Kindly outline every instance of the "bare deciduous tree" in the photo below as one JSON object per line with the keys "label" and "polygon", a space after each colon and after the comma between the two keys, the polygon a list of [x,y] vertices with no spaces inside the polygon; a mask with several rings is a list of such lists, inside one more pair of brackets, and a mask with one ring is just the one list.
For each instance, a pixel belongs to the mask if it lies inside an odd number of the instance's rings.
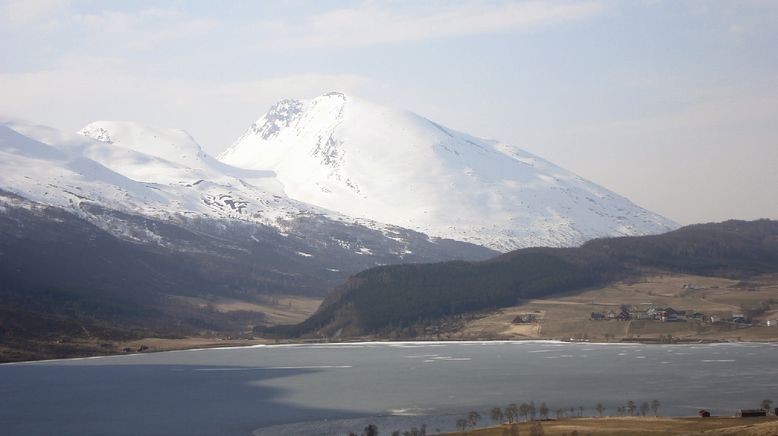
{"label": "bare deciduous tree", "polygon": [[596,408],[595,408],[597,411],[600,417],[602,417],[603,412],[605,409],[604,405],[600,402],[601,403],[597,403]]}
{"label": "bare deciduous tree", "polygon": [[480,421],[481,417],[480,413],[476,411],[470,411],[468,414],[468,418],[467,418],[469,426],[471,427],[475,427],[479,421]]}
{"label": "bare deciduous tree", "polygon": [[658,400],[654,399],[651,403],[651,408],[655,416],[657,416],[658,412],[658,408],[660,407],[660,403]]}
{"label": "bare deciduous tree", "polygon": [[546,419],[548,418],[549,410],[545,402],[541,402],[538,409],[541,419]]}
{"label": "bare deciduous tree", "polygon": [[529,413],[529,406],[530,405],[525,402],[524,402],[519,406],[519,410],[520,414],[524,417],[525,421],[528,419]]}
{"label": "bare deciduous tree", "polygon": [[378,436],[379,432],[377,426],[374,424],[369,424],[369,425],[365,427],[364,432],[365,436]]}
{"label": "bare deciduous tree", "polygon": [[504,415],[502,409],[499,407],[495,407],[490,411],[490,416],[493,421],[498,424],[502,422]]}
{"label": "bare deciduous tree", "polygon": [[509,423],[510,424],[511,424],[517,421],[519,415],[520,409],[515,403],[511,403],[506,407],[505,412],[506,418],[508,419]]}

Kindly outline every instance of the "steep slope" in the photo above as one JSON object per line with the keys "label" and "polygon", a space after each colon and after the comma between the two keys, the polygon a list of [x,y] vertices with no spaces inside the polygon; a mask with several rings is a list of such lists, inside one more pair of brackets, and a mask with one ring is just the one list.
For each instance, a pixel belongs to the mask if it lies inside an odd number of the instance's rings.
{"label": "steep slope", "polygon": [[760,220],[751,222],[737,221],[689,226],[661,235],[598,239],[574,248],[533,248],[521,249],[484,262],[451,262],[426,265],[396,265],[373,268],[355,275],[329,295],[317,313],[303,323],[295,326],[282,326],[268,331],[285,335],[354,335],[395,332],[414,326],[435,325],[442,318],[479,310],[511,306],[521,299],[546,297],[555,293],[575,291],[590,286],[607,284],[631,275],[639,275],[645,268],[682,273],[739,278],[766,273],[778,273],[778,221]]}
{"label": "steep slope", "polygon": [[509,145],[456,132],[410,112],[392,109],[339,93],[329,93],[309,101],[284,100],[274,106],[218,158],[225,163],[244,168],[275,171],[290,197],[349,215],[411,228],[431,235],[466,241],[503,251],[530,246],[575,246],[595,237],[652,234],[676,228],[675,223],[635,205],[625,198],[581,178],[549,162]]}
{"label": "steep slope", "polygon": [[[413,241],[403,258],[392,253],[405,251],[407,244],[384,237],[379,231],[313,216],[299,218],[285,235],[274,228],[235,220],[196,220],[182,224],[119,212],[85,201],[78,208],[91,220],[83,219],[66,209],[35,202],[0,190],[0,361],[11,357],[5,354],[9,347],[19,359],[77,355],[84,352],[59,344],[63,340],[111,341],[131,337],[225,334],[244,334],[256,325],[277,322],[263,314],[268,310],[278,313],[292,308],[272,302],[292,296],[318,297],[356,271],[381,263],[422,260],[449,252],[463,253],[461,243],[442,241],[434,245],[420,235],[397,233],[396,239]],[[216,310],[221,301],[247,308],[243,310]],[[475,256],[483,248],[473,247]]]}

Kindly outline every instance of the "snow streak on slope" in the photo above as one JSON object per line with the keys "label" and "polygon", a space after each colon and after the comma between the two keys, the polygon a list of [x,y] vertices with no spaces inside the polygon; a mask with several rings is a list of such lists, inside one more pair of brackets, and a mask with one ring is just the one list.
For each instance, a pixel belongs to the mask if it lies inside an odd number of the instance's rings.
{"label": "snow streak on slope", "polygon": [[573,246],[595,237],[660,233],[676,227],[675,223],[637,206],[626,199],[538,157],[509,145],[456,132],[410,112],[384,107],[339,93],[329,93],[309,101],[285,100],[278,103],[218,158],[223,162],[241,168],[275,171],[289,197],[349,215],[407,227],[435,236],[467,241],[503,251],[530,246]]}

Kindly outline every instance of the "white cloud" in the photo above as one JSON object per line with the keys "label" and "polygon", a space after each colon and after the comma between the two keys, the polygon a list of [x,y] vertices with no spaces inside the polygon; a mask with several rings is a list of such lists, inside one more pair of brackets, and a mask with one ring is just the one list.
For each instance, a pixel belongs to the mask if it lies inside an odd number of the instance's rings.
{"label": "white cloud", "polygon": [[14,28],[31,27],[39,30],[47,28],[52,29],[58,25],[62,11],[66,10],[71,2],[68,0],[4,0],[0,2],[0,23]]}
{"label": "white cloud", "polygon": [[191,18],[175,10],[154,8],[131,13],[108,10],[95,14],[75,14],[70,17],[70,21],[73,26],[88,30],[92,36],[90,40],[98,44],[138,51],[154,48],[172,41],[185,39],[217,29],[221,24],[218,20],[202,18]]}
{"label": "white cloud", "polygon": [[455,3],[450,2],[434,3],[434,7],[419,7],[428,4],[400,2],[405,8],[398,10],[387,7],[387,3],[368,2],[354,8],[342,8],[311,17],[301,23],[259,23],[260,28],[275,32],[274,37],[261,42],[261,48],[273,50],[303,48],[336,48],[366,46],[377,44],[406,42],[469,35],[532,29],[548,25],[588,18],[604,10],[603,3],[592,1],[567,3],[530,1],[517,3],[497,3],[477,2]]}

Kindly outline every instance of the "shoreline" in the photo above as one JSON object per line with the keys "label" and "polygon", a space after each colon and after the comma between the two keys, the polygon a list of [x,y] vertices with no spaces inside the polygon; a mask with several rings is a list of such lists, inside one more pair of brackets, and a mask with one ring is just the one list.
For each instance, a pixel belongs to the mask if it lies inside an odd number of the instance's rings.
{"label": "shoreline", "polygon": [[778,418],[774,414],[762,417],[714,416],[703,418],[696,416],[623,416],[577,417],[528,421],[511,424],[504,423],[490,426],[472,428],[465,431],[458,431],[438,433],[437,436],[457,436],[464,435],[487,436],[501,436],[508,433],[513,429],[521,434],[531,434],[541,428],[544,435],[569,435],[574,431],[580,434],[595,435],[611,435],[618,434],[638,436],[647,435],[681,435],[700,434],[720,436],[728,435],[767,436],[778,434]]}
{"label": "shoreline", "polygon": [[[364,346],[377,345],[404,346],[408,347],[459,344],[497,345],[502,344],[535,344],[616,346],[633,345],[648,345],[677,346],[731,344],[761,344],[766,345],[778,343],[778,339],[772,340],[728,340],[718,339],[684,340],[671,343],[660,343],[656,341],[648,341],[639,339],[602,342],[595,341],[552,339],[495,339],[405,340],[387,340],[383,339],[371,340],[362,339],[331,341],[318,340],[314,341],[301,340],[277,343],[265,338],[246,339],[247,344],[242,344],[240,340],[230,340],[228,344],[218,341],[205,341],[193,347],[187,347],[183,343],[194,338],[179,339],[163,340],[169,345],[138,352],[100,354],[47,359],[0,362],[1,365],[33,364],[55,362],[98,359],[125,356],[132,356],[170,352],[208,351],[259,348],[308,347]],[[138,343],[151,342],[161,338],[149,338],[144,340],[133,341]],[[182,343],[180,348],[175,343]]]}

